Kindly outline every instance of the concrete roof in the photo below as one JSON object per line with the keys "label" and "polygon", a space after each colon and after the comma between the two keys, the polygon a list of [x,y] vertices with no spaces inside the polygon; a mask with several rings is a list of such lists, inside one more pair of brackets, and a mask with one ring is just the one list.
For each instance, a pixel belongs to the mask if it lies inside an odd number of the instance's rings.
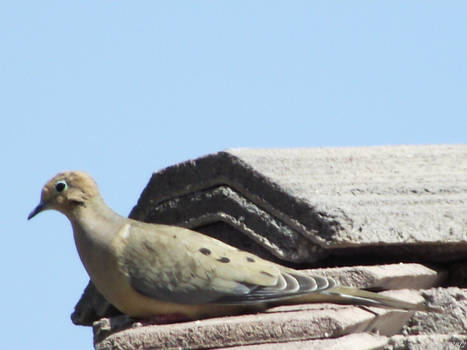
{"label": "concrete roof", "polygon": [[[431,146],[399,146],[292,149],[234,149],[212,154],[172,166],[154,173],[129,217],[139,220],[177,225],[194,229],[261,256],[285,264],[313,268],[313,274],[331,275],[345,285],[379,290],[387,289],[405,299],[414,300],[422,297],[413,289],[421,289],[420,293],[430,302],[443,307],[444,314],[409,313],[394,310],[325,304],[275,308],[261,314],[237,316],[167,325],[146,326],[122,316],[104,300],[90,283],[72,315],[73,323],[89,325],[94,322],[95,346],[99,350],[179,348],[193,349],[230,347],[248,350],[273,349],[402,349],[408,344],[415,349],[428,344],[444,348],[467,344],[465,317],[467,306],[467,145],[435,145]],[[338,268],[315,268],[342,265]]]}
{"label": "concrete roof", "polygon": [[[409,252],[412,257],[422,260],[450,260],[457,256],[467,254],[467,145],[438,145],[434,146],[391,146],[347,148],[261,149],[233,149],[181,163],[154,173],[130,216],[139,220],[172,224],[203,230],[233,244],[248,248],[246,241],[254,251],[262,250],[263,256],[292,262],[307,263],[317,262],[328,256],[345,256],[359,251],[361,255],[373,254],[377,250],[388,259],[397,259]],[[218,233],[228,229],[208,228],[223,222],[246,237],[239,237],[230,233],[223,236]]]}

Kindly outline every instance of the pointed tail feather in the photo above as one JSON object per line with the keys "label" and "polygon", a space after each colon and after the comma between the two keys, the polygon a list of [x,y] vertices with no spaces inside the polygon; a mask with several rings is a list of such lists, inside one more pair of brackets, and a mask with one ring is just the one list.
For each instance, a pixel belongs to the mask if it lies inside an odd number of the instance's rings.
{"label": "pointed tail feather", "polygon": [[441,309],[429,306],[421,303],[417,304],[408,302],[376,293],[349,287],[336,287],[322,292],[320,293],[333,298],[335,302],[371,306],[390,308],[394,308],[408,310],[430,312],[436,312],[438,313],[442,311]]}
{"label": "pointed tail feather", "polygon": [[386,296],[376,293],[349,287],[336,287],[316,293],[312,293],[295,297],[288,300],[281,300],[280,304],[314,303],[327,303],[348,304],[380,307],[385,308],[391,308],[416,311],[431,312],[441,313],[443,311],[439,308],[433,307],[420,303],[421,304],[412,303]]}

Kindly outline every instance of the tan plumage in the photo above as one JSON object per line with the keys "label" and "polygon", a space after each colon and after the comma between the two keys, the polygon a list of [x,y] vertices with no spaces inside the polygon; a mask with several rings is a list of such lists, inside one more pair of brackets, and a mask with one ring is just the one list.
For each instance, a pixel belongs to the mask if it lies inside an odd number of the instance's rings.
{"label": "tan plumage", "polygon": [[66,215],[72,224],[75,242],[81,259],[92,281],[107,300],[127,315],[135,317],[146,317],[168,314],[182,314],[191,319],[239,313],[250,310],[260,310],[272,305],[330,301],[415,310],[434,311],[425,305],[418,305],[382,296],[378,294],[347,287],[339,287],[332,278],[314,276],[264,260],[252,254],[239,250],[220,241],[188,229],[173,226],[145,223],[125,218],[115,213],[104,203],[92,178],[82,171],[60,173],[47,182],[42,191],[40,204],[29,215],[28,220],[43,210],[54,209]]}

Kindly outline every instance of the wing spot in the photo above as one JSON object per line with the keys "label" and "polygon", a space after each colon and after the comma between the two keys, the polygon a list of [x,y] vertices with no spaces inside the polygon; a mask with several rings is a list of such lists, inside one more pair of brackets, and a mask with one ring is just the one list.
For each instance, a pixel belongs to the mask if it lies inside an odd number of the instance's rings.
{"label": "wing spot", "polygon": [[230,261],[230,259],[226,257],[220,257],[220,258],[216,260],[223,263],[229,263]]}
{"label": "wing spot", "polygon": [[250,257],[246,257],[246,260],[249,262],[255,262],[255,260],[254,259]]}
{"label": "wing spot", "polygon": [[205,255],[209,255],[211,254],[211,250],[210,250],[206,248],[200,248],[199,251],[200,252]]}
{"label": "wing spot", "polygon": [[265,271],[261,271],[260,273],[270,277],[274,277],[275,276]]}

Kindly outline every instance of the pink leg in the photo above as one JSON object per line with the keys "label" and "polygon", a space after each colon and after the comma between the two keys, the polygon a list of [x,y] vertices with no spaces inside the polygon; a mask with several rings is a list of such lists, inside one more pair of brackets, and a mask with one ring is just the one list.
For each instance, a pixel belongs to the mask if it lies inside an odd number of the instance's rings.
{"label": "pink leg", "polygon": [[144,325],[149,325],[154,324],[152,325],[160,324],[158,325],[167,324],[181,322],[185,322],[190,320],[187,316],[181,313],[175,313],[171,314],[167,314],[155,315],[148,318],[142,319],[139,321]]}

